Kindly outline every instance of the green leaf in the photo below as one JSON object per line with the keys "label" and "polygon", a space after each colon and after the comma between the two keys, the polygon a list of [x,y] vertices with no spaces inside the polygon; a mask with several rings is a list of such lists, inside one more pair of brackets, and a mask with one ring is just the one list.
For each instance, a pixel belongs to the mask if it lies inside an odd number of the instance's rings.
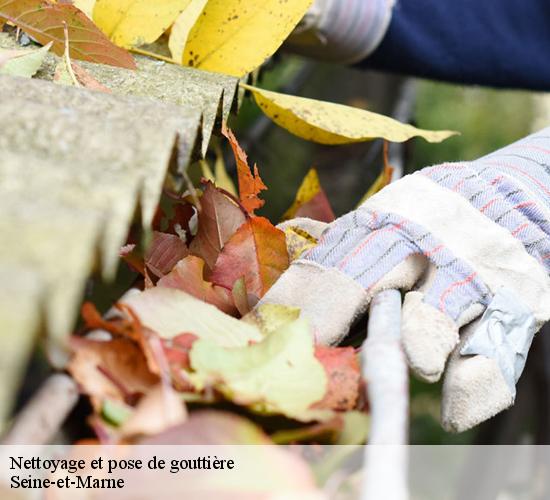
{"label": "green leaf", "polygon": [[51,48],[53,41],[40,48],[28,50],[12,50],[0,48],[0,74],[30,78],[35,75],[42,65],[47,52]]}
{"label": "green leaf", "polygon": [[315,357],[314,350],[313,337],[306,321],[299,319],[268,335],[262,342],[238,348],[224,348],[210,341],[200,339],[194,343],[190,353],[191,366],[195,371],[193,376],[198,388],[209,386],[214,387],[235,403],[247,406],[256,411],[270,413],[280,413],[288,417],[300,420],[309,420],[328,413],[324,412],[313,412],[308,408],[323,397],[327,387],[327,378],[322,365]]}

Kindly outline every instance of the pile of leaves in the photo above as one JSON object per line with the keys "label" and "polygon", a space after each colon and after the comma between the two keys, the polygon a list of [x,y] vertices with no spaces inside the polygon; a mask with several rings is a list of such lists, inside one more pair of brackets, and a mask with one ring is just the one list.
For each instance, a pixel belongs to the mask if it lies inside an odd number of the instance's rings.
{"label": "pile of leaves", "polygon": [[[288,266],[290,261],[315,242],[315,237],[287,222],[285,232],[255,213],[265,202],[258,197],[265,188],[256,165],[251,170],[246,155],[229,129],[223,131],[232,148],[237,165],[239,196],[234,196],[226,173],[222,176],[228,190],[203,177],[200,189],[192,189],[180,196],[172,195],[159,206],[152,233],[145,245],[132,236],[120,255],[141,277],[141,290],[133,289],[103,318],[89,302],[82,309],[86,329],[72,339],[73,357],[67,369],[90,399],[94,412],[89,421],[100,443],[140,442],[145,438],[162,440],[162,434],[180,425],[184,431],[190,412],[208,405],[246,415],[263,428],[278,443],[301,441],[343,442],[350,439],[345,425],[360,425],[354,438],[358,443],[365,439],[368,425],[358,359],[354,348],[316,345],[307,321],[300,318],[299,310],[283,306],[258,303]],[[308,216],[327,222],[335,217],[313,169],[306,178],[285,218]],[[229,418],[232,429],[243,417],[221,413],[213,420]],[[286,239],[293,244],[293,256],[289,256]]]}

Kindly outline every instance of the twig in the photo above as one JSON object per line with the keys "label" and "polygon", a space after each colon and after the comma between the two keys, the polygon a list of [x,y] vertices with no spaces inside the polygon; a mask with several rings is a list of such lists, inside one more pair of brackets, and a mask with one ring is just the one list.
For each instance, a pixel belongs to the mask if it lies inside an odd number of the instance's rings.
{"label": "twig", "polygon": [[368,337],[363,346],[362,354],[365,378],[367,382],[372,424],[369,444],[366,448],[364,482],[362,492],[364,500],[403,500],[407,498],[407,451],[406,446],[408,439],[408,369],[401,343],[401,296],[398,290],[387,290],[378,294],[371,303],[368,330]]}
{"label": "twig", "polygon": [[16,417],[12,426],[3,437],[0,443],[4,445],[41,445],[50,443],[76,404],[79,396],[77,385],[73,379],[67,375],[58,373],[50,376],[42,386]]}
{"label": "twig", "polygon": [[[365,468],[363,478],[362,499],[367,500],[404,500],[408,499],[407,478],[407,453],[409,402],[407,364],[401,343],[401,293],[396,290],[387,290],[378,294],[371,303],[367,338],[362,349],[364,377],[367,381],[368,393],[371,412],[371,434],[365,454]],[[392,116],[403,123],[408,122],[413,111],[415,99],[415,83],[411,80],[406,80],[402,85]],[[394,169],[392,181],[399,179],[404,173],[403,144],[390,144],[389,149],[389,161],[386,149],[384,155],[385,163],[390,163]]]}

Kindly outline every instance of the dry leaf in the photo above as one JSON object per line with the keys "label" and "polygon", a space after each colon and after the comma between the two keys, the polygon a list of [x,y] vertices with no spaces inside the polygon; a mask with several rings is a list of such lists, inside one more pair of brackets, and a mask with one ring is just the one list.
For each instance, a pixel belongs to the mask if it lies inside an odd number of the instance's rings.
{"label": "dry leaf", "polygon": [[171,28],[168,44],[172,57],[177,63],[182,64],[183,62],[183,52],[190,32],[203,11],[208,1],[209,0],[189,0],[185,10],[183,10],[174,23]]}
{"label": "dry leaf", "polygon": [[205,262],[201,258],[190,255],[177,262],[173,270],[158,281],[157,286],[178,289],[188,293],[193,296],[216,307],[227,314],[236,315],[237,310],[234,304],[231,292],[224,288],[214,285],[204,279],[204,270]]}
{"label": "dry leaf", "polygon": [[211,277],[212,282],[231,290],[238,279],[244,276],[247,292],[261,298],[287,268],[289,262],[284,233],[272,225],[266,218],[254,217],[244,223],[226,244],[218,258]]}
{"label": "dry leaf", "polygon": [[153,239],[145,255],[145,267],[152,272],[156,277],[160,278],[169,273],[179,261],[188,255],[189,251],[184,243],[179,236],[167,233],[163,233],[155,231],[153,234]]}
{"label": "dry leaf", "polygon": [[84,14],[85,13],[88,18],[92,19],[93,15],[93,9],[96,2],[96,0],[73,0],[73,2],[74,6],[81,10]]}
{"label": "dry leaf", "polygon": [[52,45],[52,41],[43,47],[37,49],[23,50],[18,50],[0,49],[0,74],[30,78],[35,75],[42,65],[45,57]]}
{"label": "dry leaf", "polygon": [[67,368],[83,392],[89,396],[96,412],[100,412],[105,398],[121,401],[132,405],[141,395],[146,393],[159,382],[159,378],[150,371],[143,353],[136,343],[128,339],[116,339],[109,341],[94,341],[81,338],[73,338],[72,343],[74,354]]}
{"label": "dry leaf", "polygon": [[191,414],[186,422],[155,437],[145,439],[139,444],[172,445],[213,445],[270,444],[271,442],[267,436],[260,428],[245,418],[232,413],[212,410],[201,410]]}
{"label": "dry leaf", "polygon": [[310,406],[323,398],[327,388],[327,379],[325,371],[314,355],[313,337],[307,323],[299,319],[283,326],[270,334],[259,343],[237,348],[225,348],[206,340],[199,340],[194,343],[190,353],[191,366],[195,372],[191,374],[199,389],[203,387],[213,387],[237,404],[248,406],[257,411],[272,413],[280,413],[292,418],[308,420],[311,416]]}
{"label": "dry leaf", "polygon": [[187,6],[190,0],[157,0],[153,2],[149,0],[96,0],[93,12],[93,20],[99,27],[115,44],[126,48],[135,47],[154,42],[170,27],[179,15]]}
{"label": "dry leaf", "polygon": [[211,183],[207,183],[205,190],[201,198],[201,209],[198,215],[198,232],[190,245],[190,249],[191,253],[204,259],[209,268],[212,269],[223,247],[236,231],[246,220],[246,215],[242,210],[234,201],[214,187]]}
{"label": "dry leaf", "polygon": [[315,348],[315,356],[322,364],[325,369],[328,380],[328,384],[327,391],[323,399],[314,405],[315,408],[320,408],[341,411],[353,410],[356,407],[359,396],[361,374],[359,364],[354,347],[333,347],[318,345]]}
{"label": "dry leaf", "polygon": [[293,134],[306,140],[329,145],[335,145],[362,142],[378,138],[382,138],[394,142],[403,142],[413,137],[419,136],[430,142],[440,142],[458,133],[451,131],[430,131],[419,129],[411,125],[401,123],[389,117],[361,109],[343,105],[273,92],[242,84],[240,85],[251,91],[258,105],[267,116],[280,126]]}
{"label": "dry leaf", "polygon": [[187,414],[184,403],[181,398],[170,385],[159,384],[154,387],[140,399],[130,417],[125,420],[119,431],[121,436],[127,438],[132,438],[137,436],[154,435],[164,431],[185,421]]}
{"label": "dry leaf", "polygon": [[295,200],[292,205],[283,216],[282,220],[286,220],[298,217],[305,217],[324,222],[332,222],[335,218],[334,214],[327,197],[320,184],[319,178],[316,169],[312,168],[305,177],[297,193]]}
{"label": "dry leaf", "polygon": [[209,0],[201,16],[189,34],[183,57],[183,64],[206,70],[228,74],[240,78],[257,68],[267,59],[274,54],[304,16],[313,0],[295,0],[291,2],[278,0]]}
{"label": "dry leaf", "polygon": [[0,18],[9,21],[20,28],[43,45],[53,42],[52,50],[59,55],[63,55],[65,47],[64,26],[68,28],[71,58],[89,61],[132,69],[136,69],[135,63],[131,55],[126,51],[112,44],[108,39],[86,15],[73,5],[69,4],[55,4],[45,0],[5,0],[0,6]]}
{"label": "dry leaf", "polygon": [[289,259],[291,262],[299,258],[305,252],[311,249],[317,245],[318,241],[316,238],[298,226],[288,226],[284,228],[285,237]]}
{"label": "dry leaf", "polygon": [[259,193],[267,188],[259,176],[257,165],[254,165],[254,172],[252,173],[247,160],[247,156],[238,143],[232,131],[223,124],[222,131],[223,135],[229,140],[231,146],[236,160],[238,176],[240,199],[243,206],[252,215],[255,210],[263,206],[265,201],[258,198]]}
{"label": "dry leaf", "polygon": [[163,339],[173,338],[184,333],[191,333],[202,339],[207,339],[222,346],[232,347],[246,345],[250,342],[259,342],[263,337],[262,333],[255,327],[230,316],[224,313],[215,307],[200,300],[180,290],[169,288],[155,287],[124,298],[122,303],[130,307],[140,320],[142,324],[157,333]]}

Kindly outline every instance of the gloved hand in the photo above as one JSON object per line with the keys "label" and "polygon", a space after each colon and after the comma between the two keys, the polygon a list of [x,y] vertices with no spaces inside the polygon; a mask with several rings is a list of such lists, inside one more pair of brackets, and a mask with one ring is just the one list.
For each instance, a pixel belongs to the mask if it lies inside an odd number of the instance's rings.
{"label": "gloved hand", "polygon": [[367,201],[358,209],[338,219],[322,231],[310,222],[307,231],[322,233],[318,245],[292,264],[262,301],[297,306],[312,322],[317,342],[336,344],[344,337],[355,318],[364,312],[371,298],[379,291],[391,288],[406,290],[402,314],[402,341],[411,369],[423,379],[433,383],[439,379],[452,352],[443,388],[442,423],[448,430],[463,431],[512,405],[515,395],[515,384],[521,373],[533,335],[550,316],[550,128],[473,162],[443,164],[428,168],[395,182]]}
{"label": "gloved hand", "polygon": [[291,36],[285,43],[285,48],[303,55],[324,60],[342,63],[354,63],[363,60],[377,48],[386,32],[390,22],[392,9],[396,0],[315,0],[309,11]]}

